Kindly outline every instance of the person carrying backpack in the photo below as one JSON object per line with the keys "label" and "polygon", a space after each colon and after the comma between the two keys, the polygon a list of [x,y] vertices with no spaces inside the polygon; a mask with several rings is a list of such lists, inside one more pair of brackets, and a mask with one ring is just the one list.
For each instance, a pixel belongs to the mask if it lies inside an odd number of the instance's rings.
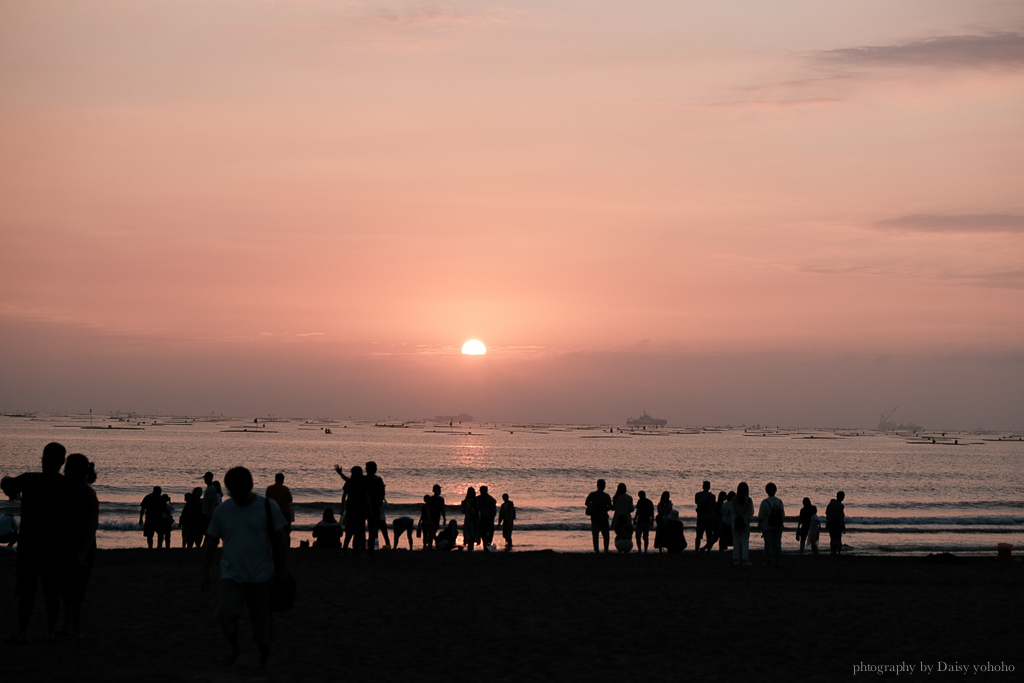
{"label": "person carrying backpack", "polygon": [[784,506],[781,500],[775,496],[777,488],[774,483],[770,482],[764,487],[768,497],[761,502],[758,514],[758,521],[764,541],[765,551],[765,564],[777,564],[781,554],[781,540],[784,524]]}

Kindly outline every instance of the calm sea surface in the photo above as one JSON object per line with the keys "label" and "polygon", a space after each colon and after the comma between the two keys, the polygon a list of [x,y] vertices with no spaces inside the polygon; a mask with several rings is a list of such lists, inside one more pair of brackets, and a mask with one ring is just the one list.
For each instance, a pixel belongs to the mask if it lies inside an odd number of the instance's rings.
{"label": "calm sea surface", "polygon": [[[101,502],[100,547],[132,547],[146,544],[137,523],[141,499],[157,484],[170,495],[179,513],[185,493],[201,483],[202,474],[209,469],[221,480],[228,467],[245,464],[253,473],[259,491],[272,483],[275,472],[284,472],[297,504],[293,545],[306,538],[326,506],[338,512],[342,482],[332,469],[376,461],[387,486],[388,518],[418,515],[418,505],[434,484],[441,485],[452,516],[467,487],[487,484],[495,499],[508,492],[517,505],[516,546],[523,549],[591,550],[590,532],[582,503],[598,478],[607,479],[610,493],[618,482],[625,482],[631,495],[642,489],[655,500],[667,489],[683,517],[689,541],[693,544],[694,496],[706,478],[715,492],[732,490],[745,479],[759,502],[766,481],[776,482],[792,531],[803,496],[811,498],[823,519],[825,506],[839,488],[846,492],[847,543],[856,554],[951,552],[994,554],[997,542],[1009,542],[1024,551],[1024,443],[1020,434],[839,432],[804,430],[774,431],[665,429],[637,434],[588,425],[411,424],[397,429],[364,422],[276,421],[257,426],[247,420],[193,421],[152,417],[123,420],[87,416],[0,417],[0,475],[38,470],[43,445],[55,440],[95,461],[99,478],[94,486]],[[785,533],[783,551],[796,549],[793,533]],[[2,500],[0,508],[17,510],[17,502]]]}

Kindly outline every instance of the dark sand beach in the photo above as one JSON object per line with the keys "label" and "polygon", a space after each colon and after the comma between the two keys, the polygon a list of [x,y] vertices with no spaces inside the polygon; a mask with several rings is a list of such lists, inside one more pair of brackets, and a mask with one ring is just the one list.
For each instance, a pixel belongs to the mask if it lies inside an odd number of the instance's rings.
{"label": "dark sand beach", "polygon": [[[199,591],[201,555],[194,551],[100,550],[85,606],[86,639],[44,644],[42,602],[37,599],[29,644],[1,644],[4,680],[202,681],[501,680],[624,681],[726,680],[828,681],[854,679],[854,664],[914,664],[913,679],[963,679],[964,674],[938,670],[942,666],[1006,663],[1014,673],[968,673],[970,680],[1020,680],[1024,563],[982,558],[938,562],[919,557],[785,556],[780,567],[749,567],[734,567],[726,556],[606,555],[543,552],[483,554],[383,551],[372,557],[353,557],[307,549],[293,549],[289,558],[301,592],[294,610],[275,617],[278,637],[269,668],[259,672],[247,620],[243,617],[243,655],[232,668],[223,668],[224,642],[212,614],[217,594]],[[14,628],[15,557],[0,556],[0,613],[5,634]],[[919,673],[921,662],[937,668],[930,676]],[[877,674],[860,673],[855,679],[879,678]]]}

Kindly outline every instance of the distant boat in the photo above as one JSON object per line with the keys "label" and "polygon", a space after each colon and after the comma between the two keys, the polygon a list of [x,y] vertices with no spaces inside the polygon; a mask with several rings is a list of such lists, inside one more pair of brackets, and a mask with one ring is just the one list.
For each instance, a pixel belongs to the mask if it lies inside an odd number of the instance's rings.
{"label": "distant boat", "polygon": [[633,427],[640,427],[653,426],[662,427],[667,425],[667,420],[653,417],[648,415],[645,410],[639,418],[628,418],[626,422],[627,425]]}

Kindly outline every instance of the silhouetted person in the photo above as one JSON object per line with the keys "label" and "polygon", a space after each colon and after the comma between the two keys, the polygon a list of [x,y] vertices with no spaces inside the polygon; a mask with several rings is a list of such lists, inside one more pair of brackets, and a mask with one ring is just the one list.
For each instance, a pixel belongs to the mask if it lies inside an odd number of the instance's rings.
{"label": "silhouetted person", "polygon": [[638,552],[642,551],[647,552],[649,544],[649,532],[654,522],[655,510],[653,501],[646,497],[645,491],[638,491],[638,498],[636,504],[636,512],[634,521],[635,525],[636,545]]}
{"label": "silhouetted person", "polygon": [[169,495],[164,494],[160,497],[163,505],[160,517],[157,535],[158,536],[157,543],[158,548],[162,546],[169,549],[171,545],[171,537],[174,521],[174,509]]}
{"label": "silhouetted person", "polygon": [[673,505],[670,496],[670,492],[664,491],[661,496],[658,504],[657,504],[655,520],[657,526],[655,536],[654,547],[660,551],[665,549],[664,540],[664,526],[668,513],[672,511]]}
{"label": "silhouetted person", "polygon": [[733,556],[734,564],[749,565],[749,547],[750,525],[754,516],[754,506],[749,494],[749,488],[746,482],[740,482],[737,487],[736,494],[732,501],[724,507],[723,522],[731,526],[733,541]]}
{"label": "silhouetted person", "polygon": [[413,518],[406,516],[401,516],[393,520],[392,524],[394,536],[394,548],[398,549],[400,538],[403,533],[407,535],[409,549],[413,551],[413,543],[412,536],[415,525]]}
{"label": "silhouetted person", "polygon": [[450,551],[455,549],[459,531],[457,521],[453,519],[449,521],[447,525],[442,531],[438,533],[435,542],[435,549],[441,551]]}
{"label": "silhouetted person", "polygon": [[[700,492],[696,493],[694,498],[697,515],[695,546],[695,551],[709,550],[713,544],[713,537],[715,525],[715,496],[710,490],[710,481],[704,481]],[[702,548],[701,544],[702,538],[706,538],[706,546]]]}
{"label": "silhouetted person", "polygon": [[612,506],[611,498],[605,491],[606,483],[604,479],[597,479],[597,489],[589,494],[585,500],[586,514],[590,517],[594,551],[599,553],[599,546],[598,542],[599,534],[603,539],[604,551],[608,552],[609,548],[610,534],[608,513]]}
{"label": "silhouetted person", "polygon": [[5,543],[11,548],[17,543],[19,535],[19,526],[17,521],[13,515],[8,512],[0,513],[0,544]]}
{"label": "silhouetted person", "polygon": [[324,510],[321,521],[316,524],[311,532],[314,539],[314,547],[325,549],[341,549],[342,528],[339,522],[335,518],[333,511],[329,508]]}
{"label": "silhouetted person", "polygon": [[818,555],[818,548],[821,526],[820,519],[817,514],[817,507],[812,505],[810,508],[810,514],[809,518],[807,539],[810,545],[813,555]]}
{"label": "silhouetted person", "polygon": [[289,488],[284,483],[285,475],[279,472],[275,476],[275,483],[267,487],[264,495],[277,503],[286,521],[285,535],[290,547],[290,535],[292,523],[294,522],[294,514],[292,510],[292,506],[293,498]]}
{"label": "silhouetted person", "polygon": [[809,531],[811,511],[813,507],[809,498],[805,497],[803,500],[803,506],[799,512],[798,523],[796,533],[796,539],[799,543],[799,548],[801,555],[804,551]]}
{"label": "silhouetted person", "polygon": [[66,479],[60,472],[65,460],[66,449],[57,442],[45,445],[42,458],[42,472],[30,472],[0,480],[0,487],[10,499],[21,499],[21,526],[16,571],[17,581],[16,592],[18,596],[17,628],[10,640],[14,642],[26,642],[28,638],[28,626],[33,608],[37,583],[41,585],[46,601],[47,625],[45,639],[50,642],[56,639],[56,629],[68,560],[68,522],[71,511],[71,499]]}
{"label": "silhouetted person", "polygon": [[440,485],[435,484],[432,488],[433,495],[429,497],[428,503],[431,526],[431,541],[447,522],[445,504],[445,500],[441,493],[442,490]]}
{"label": "silhouetted person", "polygon": [[717,531],[716,535],[719,552],[723,552],[732,545],[733,541],[732,530],[731,525],[725,522],[724,519],[726,508],[730,503],[735,494],[734,492],[728,494],[724,491],[720,491],[716,505],[716,511]]}
{"label": "silhouetted person", "polygon": [[202,546],[203,532],[202,503],[202,488],[196,486],[191,493],[185,493],[185,501],[179,518],[179,522],[182,538],[182,548],[198,547]]}
{"label": "silhouetted person", "polygon": [[368,545],[369,552],[373,552],[377,539],[379,530],[383,538],[382,546],[389,545],[386,520],[383,512],[383,508],[386,495],[384,481],[377,473],[377,464],[373,461],[367,461],[366,466],[366,487],[370,505],[368,513],[369,530]]}
{"label": "silhouetted person", "polygon": [[153,548],[153,537],[155,533],[158,537],[158,545],[162,538],[160,534],[161,520],[166,508],[163,498],[161,486],[154,486],[152,492],[144,497],[140,506],[139,524],[143,527],[143,532],[149,548]]}
{"label": "silhouetted person", "polygon": [[417,533],[418,537],[422,537],[422,546],[424,549],[432,547],[434,539],[437,530],[433,522],[430,512],[430,504],[431,496],[426,494],[423,498],[423,502],[420,506],[420,516],[417,525]]}
{"label": "silhouetted person", "polygon": [[71,509],[69,519],[69,564],[64,593],[64,622],[62,634],[75,638],[82,638],[81,614],[84,597],[96,555],[96,532],[98,527],[99,505],[97,495],[90,485],[96,481],[95,465],[82,454],[68,455],[64,468],[65,478],[68,484]]}
{"label": "silhouetted person", "polygon": [[508,493],[502,493],[503,502],[499,511],[498,526],[502,531],[506,551],[511,550],[513,545],[513,539],[514,524],[516,517],[516,508],[514,503],[510,498]]}
{"label": "silhouetted person", "polygon": [[767,497],[761,502],[758,513],[758,521],[764,542],[765,552],[765,564],[778,564],[781,556],[781,539],[784,528],[784,518],[785,514],[783,502],[776,496],[777,488],[774,483],[770,482],[764,487]]}
{"label": "silhouetted person", "polygon": [[473,551],[475,544],[479,541],[478,525],[480,516],[476,492],[472,486],[467,489],[466,497],[461,503],[460,508],[463,515],[463,543],[467,551]]}
{"label": "silhouetted person", "polygon": [[846,494],[842,491],[838,491],[835,498],[831,500],[826,508],[826,523],[830,538],[830,550],[832,555],[840,555],[842,551],[842,537],[845,530],[845,506],[843,502]]}
{"label": "silhouetted person", "polygon": [[632,535],[633,537],[632,515],[634,508],[632,496],[627,493],[627,489],[625,483],[619,483],[615,494],[612,498],[612,507],[613,511],[612,528],[615,532],[615,546],[621,552],[628,552],[632,550],[633,544]]}
{"label": "silhouetted person", "polygon": [[343,487],[342,506],[345,510],[344,514],[346,538],[346,548],[350,537],[353,543],[353,552],[362,553],[366,548],[366,525],[370,512],[370,500],[361,466],[352,466],[351,475],[346,478],[340,467],[336,465],[334,470],[346,481]]}
{"label": "silhouetted person", "polygon": [[215,481],[212,472],[207,471],[203,478],[205,486],[202,496],[202,531],[205,537],[206,531],[215,509],[222,501],[222,493],[219,482]]}
{"label": "silhouetted person", "polygon": [[495,499],[489,495],[487,485],[480,486],[480,493],[477,499],[477,505],[479,513],[479,537],[481,541],[485,552],[489,552],[493,541],[495,522],[495,518],[497,514],[497,503]]}
{"label": "silhouetted person", "polygon": [[220,564],[220,586],[216,615],[230,648],[228,664],[233,664],[240,653],[239,618],[243,603],[247,604],[254,637],[260,652],[260,667],[264,667],[269,656],[272,630],[271,621],[271,586],[276,572],[282,576],[287,573],[284,530],[286,522],[277,504],[254,493],[251,473],[245,467],[234,467],[226,473],[224,480],[230,497],[216,508],[207,531],[208,538],[202,584],[204,591],[209,589],[210,573],[219,540],[225,541]]}
{"label": "silhouetted person", "polygon": [[680,520],[678,510],[673,509],[665,516],[664,523],[665,528],[663,533],[664,547],[668,553],[681,553],[688,545],[686,541],[683,522]]}

